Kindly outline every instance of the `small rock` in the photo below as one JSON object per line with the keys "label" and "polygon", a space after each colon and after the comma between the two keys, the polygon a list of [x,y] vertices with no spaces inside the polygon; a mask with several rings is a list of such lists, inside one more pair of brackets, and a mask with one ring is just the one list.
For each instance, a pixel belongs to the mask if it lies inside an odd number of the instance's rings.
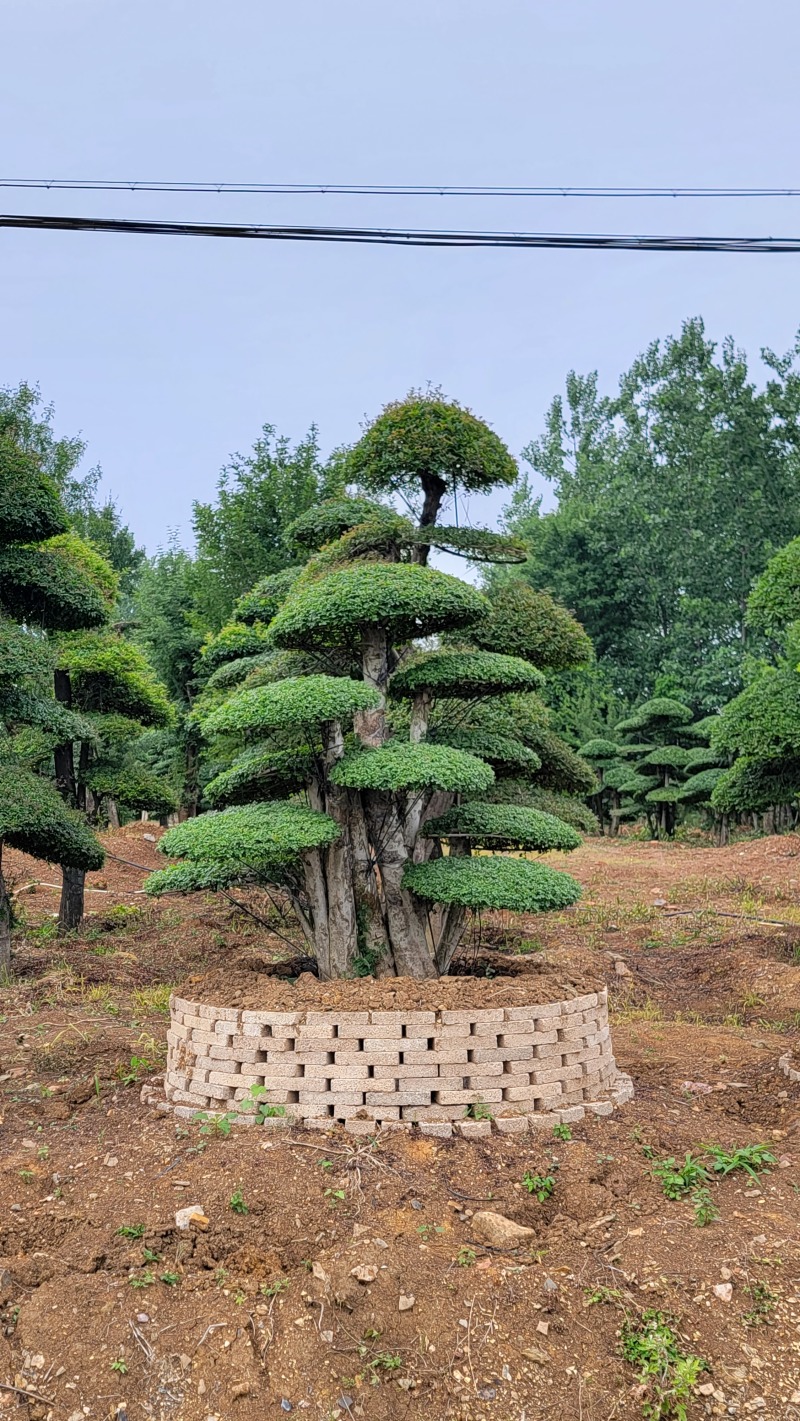
{"label": "small rock", "polygon": [[698,1387],[698,1393],[703,1396],[712,1396],[715,1389],[713,1383],[709,1382],[703,1384]]}
{"label": "small rock", "polygon": [[731,1282],[724,1282],[713,1286],[713,1293],[722,1301],[727,1303],[731,1301],[733,1288]]}
{"label": "small rock", "polygon": [[176,1227],[182,1230],[187,1230],[191,1226],[205,1231],[209,1225],[209,1220],[200,1204],[192,1204],[176,1211],[175,1216]]}
{"label": "small rock", "polygon": [[206,1391],[206,1385],[205,1381],[201,1378],[198,1382],[197,1390],[199,1395],[204,1395]]}
{"label": "small rock", "polygon": [[398,1378],[397,1384],[401,1389],[407,1392],[415,1388],[417,1384],[413,1378],[407,1377]]}
{"label": "small rock", "polygon": [[479,1389],[477,1392],[478,1398],[485,1400],[495,1400],[497,1393],[494,1387],[487,1386]]}
{"label": "small rock", "polygon": [[318,1261],[314,1261],[312,1265],[312,1274],[315,1278],[323,1283],[327,1283],[329,1279],[329,1275]]}
{"label": "small rock", "polygon": [[623,978],[628,978],[633,975],[622,958],[616,958],[614,962],[614,970],[616,975]]}
{"label": "small rock", "polygon": [[549,1362],[549,1355],[544,1351],[534,1347],[521,1348],[521,1355],[527,1359],[541,1364],[545,1364]]}
{"label": "small rock", "polygon": [[281,1409],[285,1412],[291,1412],[293,1408],[291,1403],[288,1399],[284,1398],[281,1401]]}
{"label": "small rock", "polygon": [[117,1157],[108,1153],[104,1158],[103,1162],[104,1166],[111,1168],[116,1167],[119,1162]]}
{"label": "small rock", "polygon": [[549,1332],[549,1323],[544,1320],[537,1322],[536,1331],[542,1335],[547,1336]]}
{"label": "small rock", "polygon": [[231,1397],[234,1399],[241,1399],[250,1395],[250,1382],[244,1381],[233,1385],[231,1389]]}
{"label": "small rock", "polygon": [[472,1225],[475,1235],[481,1241],[497,1248],[515,1249],[536,1235],[534,1230],[516,1223],[502,1215],[491,1211],[480,1210],[473,1215]]}
{"label": "small rock", "polygon": [[401,1294],[399,1297],[399,1311],[403,1312],[413,1309],[415,1302],[415,1296],[412,1294],[407,1295]]}
{"label": "small rock", "polygon": [[136,1319],[137,1323],[142,1324],[146,1324],[150,1322],[150,1316],[143,1312],[136,1314]]}
{"label": "small rock", "polygon": [[795,1390],[792,1394],[790,1398],[790,1403],[794,1405],[800,1405],[800,1390]]}
{"label": "small rock", "polygon": [[554,1293],[558,1291],[558,1285],[552,1278],[548,1277],[544,1280],[543,1289],[546,1293]]}
{"label": "small rock", "polygon": [[348,1408],[353,1406],[353,1397],[344,1394],[338,1398],[336,1403],[338,1406]]}
{"label": "small rock", "polygon": [[767,1404],[764,1398],[759,1396],[744,1404],[744,1410],[750,1414],[766,1409]]}
{"label": "small rock", "polygon": [[334,1339],[334,1334],[332,1330],[321,1330],[320,1335],[321,1339],[328,1344],[332,1344]]}
{"label": "small rock", "polygon": [[733,1275],[731,1270],[725,1266],[720,1267],[720,1275],[723,1281],[728,1281],[732,1279]]}
{"label": "small rock", "polygon": [[350,1276],[354,1277],[360,1283],[365,1285],[374,1281],[379,1270],[377,1265],[371,1265],[361,1264],[350,1270]]}
{"label": "small rock", "polygon": [[422,1202],[418,1199],[412,1199],[410,1202],[412,1208],[416,1210],[420,1210],[424,1207]]}
{"label": "small rock", "polygon": [[142,836],[143,840],[150,842],[156,842],[156,836],[150,833],[144,833]]}

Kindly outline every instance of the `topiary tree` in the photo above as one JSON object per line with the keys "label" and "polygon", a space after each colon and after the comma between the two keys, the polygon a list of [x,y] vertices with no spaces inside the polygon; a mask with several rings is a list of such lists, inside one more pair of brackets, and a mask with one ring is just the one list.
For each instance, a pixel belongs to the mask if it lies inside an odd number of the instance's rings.
{"label": "topiary tree", "polygon": [[41,473],[35,456],[22,450],[10,436],[0,437],[0,973],[7,973],[10,967],[12,910],[2,871],[2,851],[5,844],[75,870],[98,869],[103,863],[103,850],[81,817],[70,811],[49,779],[55,746],[67,736],[87,732],[88,726],[70,707],[58,704],[53,697],[53,654],[49,633],[99,625],[107,614],[101,593],[65,549],[67,518],[53,483]]}
{"label": "topiary tree", "polygon": [[[279,586],[269,579],[243,598],[238,613],[244,628],[260,625],[259,650],[227,633],[203,653],[220,657],[196,712],[219,770],[206,791],[217,809],[166,833],[159,846],[181,862],[150,876],[148,892],[188,891],[255,882],[281,888],[288,896],[324,979],[363,971],[425,977],[448,971],[471,912],[500,907],[535,913],[565,906],[580,895],[576,881],[536,860],[503,857],[502,849],[538,853],[575,848],[580,836],[560,819],[520,803],[492,803],[489,796],[510,772],[526,785],[544,763],[531,740],[548,738],[547,715],[535,692],[542,678],[538,667],[506,645],[501,618],[489,651],[471,638],[492,616],[492,603],[473,586],[426,565],[427,552],[440,536],[433,523],[446,492],[506,480],[513,461],[489,429],[459,407],[426,396],[387,409],[352,453],[350,464],[371,493],[422,495],[422,530],[383,507],[343,499],[311,511],[295,524],[292,536],[312,554],[299,576]],[[594,778],[587,764],[571,752],[573,776]]]}
{"label": "topiary tree", "polygon": [[644,811],[655,837],[673,837],[676,828],[677,812],[689,750],[679,742],[689,735],[692,710],[673,697],[659,696],[647,701],[614,728],[617,735],[635,737],[634,742],[621,745],[619,753],[626,763],[627,773],[613,775],[617,792]]}

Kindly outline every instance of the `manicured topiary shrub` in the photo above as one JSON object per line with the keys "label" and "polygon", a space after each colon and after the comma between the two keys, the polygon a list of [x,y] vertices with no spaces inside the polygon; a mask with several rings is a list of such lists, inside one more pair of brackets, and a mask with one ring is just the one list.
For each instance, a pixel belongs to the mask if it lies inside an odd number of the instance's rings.
{"label": "manicured topiary shrub", "polygon": [[[235,883],[277,885],[288,896],[323,978],[352,974],[367,964],[382,975],[431,976],[448,970],[472,914],[494,907],[534,913],[567,907],[580,893],[576,880],[548,866],[494,851],[542,852],[575,849],[580,834],[551,813],[519,803],[539,774],[553,790],[548,807],[562,802],[556,792],[593,784],[592,768],[553,733],[538,691],[544,677],[531,646],[547,668],[588,656],[586,636],[564,609],[534,593],[535,620],[525,640],[525,610],[517,598],[515,622],[474,586],[426,565],[431,545],[504,560],[520,555],[506,538],[435,526],[445,499],[515,477],[515,463],[494,434],[467,412],[436,397],[416,397],[384,411],[353,452],[348,466],[362,487],[379,496],[402,494],[420,522],[362,498],[331,500],[301,516],[290,529],[291,548],[311,553],[299,574],[265,580],[237,604],[238,627],[225,628],[204,652],[203,664],[230,651],[209,678],[195,712],[214,767],[206,798],[218,809],[169,831],[159,843],[164,853],[179,860],[147,881],[150,893],[226,890]],[[265,649],[254,656],[249,635],[263,630]],[[508,804],[489,802],[508,785]]]}

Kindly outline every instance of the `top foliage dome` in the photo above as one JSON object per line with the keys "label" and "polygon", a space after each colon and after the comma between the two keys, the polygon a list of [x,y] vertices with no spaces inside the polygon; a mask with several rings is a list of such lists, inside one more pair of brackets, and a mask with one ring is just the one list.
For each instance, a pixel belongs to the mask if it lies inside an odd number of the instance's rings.
{"label": "top foliage dome", "polygon": [[627,733],[652,728],[659,725],[663,726],[684,724],[692,720],[692,713],[690,708],[673,698],[667,697],[656,697],[639,706],[631,716],[617,724],[616,730],[621,733]]}
{"label": "top foliage dome", "polygon": [[457,699],[499,695],[508,692],[535,690],[542,685],[544,678],[536,668],[520,658],[484,651],[442,651],[423,656],[394,675],[391,682],[392,697],[408,699],[425,692],[434,696]]}
{"label": "top foliage dome", "polygon": [[415,494],[427,480],[438,479],[448,492],[457,487],[467,490],[483,490],[499,484],[508,486],[514,483],[518,474],[517,465],[500,438],[482,421],[458,403],[444,400],[439,391],[424,392],[412,391],[405,400],[387,404],[382,412],[367,428],[348,456],[347,466],[348,476],[373,492]]}
{"label": "top foliage dome", "polygon": [[366,627],[379,626],[397,640],[424,637],[440,630],[465,628],[478,620],[487,607],[487,599],[473,587],[445,573],[415,564],[363,563],[341,568],[295,589],[274,618],[270,630],[275,646],[302,648],[317,645],[337,645],[360,633]]}
{"label": "top foliage dome", "polygon": [[800,620],[800,538],[795,538],[772,557],[756,583],[748,599],[746,621],[751,627],[768,635],[775,635],[781,632],[792,622]]}
{"label": "top foliage dome", "polygon": [[15,542],[36,543],[66,530],[67,519],[56,490],[49,479],[41,473],[34,458],[25,452],[12,440],[6,437],[0,437],[0,546]]}

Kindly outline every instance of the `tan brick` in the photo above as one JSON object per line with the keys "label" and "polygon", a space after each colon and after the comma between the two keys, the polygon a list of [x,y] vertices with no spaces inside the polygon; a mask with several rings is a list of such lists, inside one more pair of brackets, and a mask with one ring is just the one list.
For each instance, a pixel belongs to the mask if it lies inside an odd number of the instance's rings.
{"label": "tan brick", "polygon": [[262,1060],[263,1053],[254,1050],[247,1052],[227,1046],[212,1046],[208,1048],[210,1058],[217,1060],[230,1061],[237,1061],[242,1065],[255,1065]]}
{"label": "tan brick", "polygon": [[530,1130],[551,1134],[554,1124],[558,1122],[558,1112],[546,1113],[535,1112],[527,1114],[526,1118]]}
{"label": "tan brick", "polygon": [[584,1102],[584,1107],[586,1111],[598,1116],[610,1116],[613,1112],[613,1104],[609,1101],[602,1100],[590,1101],[588,1100]]}
{"label": "tan brick", "polygon": [[419,1051],[429,1049],[428,1045],[429,1039],[426,1035],[417,1035],[399,1038],[397,1042],[398,1049],[402,1052],[415,1050]]}
{"label": "tan brick", "polygon": [[277,1060],[282,1056],[284,1060],[289,1059],[299,1067],[322,1067],[334,1064],[336,1057],[333,1051],[327,1051],[317,1050],[313,1051],[300,1050],[292,1052],[283,1052],[267,1053],[267,1061]]}
{"label": "tan brick", "polygon": [[[468,1063],[468,1050],[466,1045],[460,1046],[454,1045],[445,1045],[429,1050],[402,1050],[403,1064],[422,1064],[443,1065],[464,1064]],[[473,1060],[475,1053],[471,1053]]]}
{"label": "tan brick", "polygon": [[558,1035],[560,1041],[567,1042],[585,1042],[587,1035],[587,1030],[584,1024],[582,1023],[573,1026],[564,1027],[560,1029]]}
{"label": "tan brick", "polygon": [[435,1050],[440,1043],[469,1042],[471,1038],[469,1022],[456,1025],[437,1025],[431,1034]]}
{"label": "tan brick", "polygon": [[262,1070],[264,1083],[268,1086],[271,1080],[303,1079],[302,1068],[290,1062],[286,1064],[280,1064],[276,1063],[264,1064]]}
{"label": "tan brick", "polygon": [[202,1109],[206,1107],[208,1103],[208,1095],[173,1089],[172,1096],[172,1100],[178,1103],[193,1105],[198,1109]]}
{"label": "tan brick", "polygon": [[183,1024],[186,1029],[190,1031],[196,1030],[201,1031],[207,1031],[209,1026],[208,1021],[194,1014],[185,1014]]}
{"label": "tan brick", "polygon": [[373,1035],[378,1034],[383,1035],[383,1032],[377,1033],[370,1030],[370,1015],[368,1011],[358,1012],[352,1011],[338,1017],[338,1037],[342,1039],[360,1038],[367,1034]]}
{"label": "tan brick", "polygon": [[338,1039],[332,1036],[328,1037],[321,1036],[318,1034],[314,1036],[297,1036],[295,1043],[295,1052],[321,1051],[331,1051],[335,1049],[335,1044]]}
{"label": "tan brick", "polygon": [[272,1026],[291,1026],[300,1022],[303,1014],[296,1012],[275,1012],[263,1010],[242,1010],[241,1017],[243,1024],[254,1024]]}
{"label": "tan brick", "polygon": [[390,1049],[380,1049],[379,1043],[373,1042],[368,1049],[365,1041],[365,1049],[361,1051],[335,1051],[335,1061],[336,1065],[345,1064],[366,1068],[370,1066],[400,1065],[400,1051]]}
{"label": "tan brick", "polygon": [[466,1109],[466,1104],[459,1106],[443,1106],[435,1104],[418,1107],[401,1107],[401,1118],[412,1123],[423,1120],[457,1119],[463,1117]]}
{"label": "tan brick", "polygon": [[550,1059],[559,1057],[563,1054],[561,1046],[558,1042],[538,1045],[532,1048],[535,1059],[539,1060]]}
{"label": "tan brick", "polygon": [[410,1080],[420,1082],[424,1080],[428,1086],[433,1082],[437,1084],[440,1079],[438,1068],[434,1065],[427,1067],[421,1064],[400,1065],[375,1066],[373,1077],[368,1078],[375,1081],[401,1081]]}
{"label": "tan brick", "polygon": [[364,1093],[357,1091],[336,1091],[329,1094],[327,1098],[328,1102],[333,1106],[334,1112],[339,1108],[343,1106],[360,1106],[365,1103],[364,1098]]}
{"label": "tan brick", "polygon": [[238,1086],[243,1084],[246,1086],[256,1083],[256,1076],[245,1078],[241,1074],[231,1070],[227,1071],[212,1071],[209,1075],[209,1082],[214,1084]]}
{"label": "tan brick", "polygon": [[509,1087],[503,1091],[502,1096],[504,1100],[520,1102],[532,1102],[541,1098],[541,1093],[537,1088],[530,1086]]}
{"label": "tan brick", "polygon": [[318,1131],[333,1131],[335,1127],[335,1122],[332,1117],[328,1116],[322,1117],[304,1117],[302,1123],[303,1129]]}
{"label": "tan brick", "polygon": [[378,1107],[361,1104],[356,1105],[337,1107],[336,1115],[338,1119],[367,1118],[372,1121],[379,1119],[400,1119],[400,1106],[385,1106]]}
{"label": "tan brick", "polygon": [[451,1123],[446,1121],[431,1121],[421,1121],[419,1127],[421,1135],[437,1138],[450,1138],[453,1133],[453,1127]]}
{"label": "tan brick", "polygon": [[431,1104],[431,1093],[426,1091],[412,1092],[403,1090],[394,1093],[376,1092],[366,1091],[365,1096],[365,1104],[378,1106],[387,1105],[407,1106]]}
{"label": "tan brick", "polygon": [[464,1137],[470,1139],[488,1138],[491,1134],[491,1120],[485,1120],[467,1119],[459,1122],[457,1126],[458,1132]]}
{"label": "tan brick", "polygon": [[485,1021],[480,1020],[472,1023],[471,1038],[474,1042],[478,1038],[496,1042],[498,1038],[504,1031],[505,1023],[495,1021],[490,1019]]}
{"label": "tan brick", "polygon": [[504,1063],[495,1057],[494,1059],[485,1060],[479,1063],[470,1063],[464,1073],[465,1076],[478,1076],[482,1078],[486,1078],[490,1076],[499,1076],[503,1074],[504,1070]]}
{"label": "tan brick", "polygon": [[487,1048],[473,1050],[469,1052],[470,1061],[476,1063],[532,1061],[532,1052],[530,1047],[523,1046],[521,1047],[499,1047],[494,1050]]}
{"label": "tan brick", "polygon": [[305,1014],[303,1028],[308,1030],[312,1034],[328,1035],[333,1034],[345,1014],[334,1011],[320,1010],[322,1011],[307,1010]]}
{"label": "tan brick", "polygon": [[185,999],[183,999],[173,993],[170,998],[170,1008],[185,1014],[194,1014],[194,1004]]}
{"label": "tan brick", "polygon": [[502,1022],[504,1018],[504,1008],[472,1010],[443,1010],[440,1016],[444,1025],[483,1022]]}
{"label": "tan brick", "polygon": [[499,1103],[503,1098],[503,1093],[501,1089],[490,1089],[480,1092],[473,1090],[464,1089],[453,1091],[438,1091],[434,1093],[434,1099],[433,1103],[446,1106],[453,1105],[484,1103],[488,1104]]}
{"label": "tan brick", "polygon": [[435,1024],[437,1014],[433,1011],[402,1011],[396,1012],[370,1011],[371,1022],[376,1025],[396,1025],[416,1028],[426,1028]]}
{"label": "tan brick", "polygon": [[265,1039],[268,1034],[268,1030],[264,1025],[244,1020],[240,1029],[240,1036],[246,1039]]}
{"label": "tan brick", "polygon": [[558,1109],[562,1123],[577,1123],[584,1119],[585,1113],[583,1106],[577,1104]]}
{"label": "tan brick", "polygon": [[555,1081],[582,1081],[584,1073],[580,1065],[567,1067],[555,1066],[545,1069],[534,1068],[531,1073],[532,1083],[545,1085]]}
{"label": "tan brick", "polygon": [[528,1118],[524,1115],[508,1115],[504,1116],[496,1116],[494,1122],[497,1129],[501,1134],[519,1134],[526,1133],[529,1128]]}

